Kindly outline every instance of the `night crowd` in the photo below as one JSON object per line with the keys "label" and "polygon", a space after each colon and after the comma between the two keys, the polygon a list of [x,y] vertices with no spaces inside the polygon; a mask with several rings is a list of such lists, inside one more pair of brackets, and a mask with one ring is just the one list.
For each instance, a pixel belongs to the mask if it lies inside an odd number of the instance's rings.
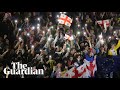
{"label": "night crowd", "polygon": [[[84,63],[84,59],[88,59],[95,56],[107,57],[116,56],[120,55],[120,48],[119,50],[120,44],[119,38],[120,36],[120,13],[116,12],[75,12],[77,13],[72,12],[70,12],[65,13],[73,19],[73,21],[71,27],[68,27],[64,25],[62,25],[57,22],[57,18],[59,17],[60,13],[58,12],[1,12],[0,15],[0,78],[6,78],[6,76],[3,72],[3,69],[7,66],[12,67],[10,62],[20,62],[24,64],[26,64],[30,67],[36,67],[36,69],[44,69],[44,75],[24,75],[24,78],[63,78],[65,72],[73,67],[78,67]],[[110,23],[109,28],[108,26],[106,31],[104,27],[97,24],[96,21],[101,20],[105,20],[109,19]],[[17,75],[9,75],[8,78],[23,78],[23,76]],[[72,40],[66,39],[64,38],[65,34],[72,36],[73,38]],[[101,40],[102,37],[102,42]]]}

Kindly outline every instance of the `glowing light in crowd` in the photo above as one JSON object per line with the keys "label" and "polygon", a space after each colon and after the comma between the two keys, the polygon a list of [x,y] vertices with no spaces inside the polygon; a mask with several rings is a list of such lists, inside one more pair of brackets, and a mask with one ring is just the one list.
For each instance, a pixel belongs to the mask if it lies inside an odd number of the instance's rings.
{"label": "glowing light in crowd", "polygon": [[86,35],[86,32],[84,32],[84,35]]}
{"label": "glowing light in crowd", "polygon": [[87,27],[87,24],[85,24],[85,27]]}
{"label": "glowing light in crowd", "polygon": [[27,36],[30,36],[30,33],[27,33]]}
{"label": "glowing light in crowd", "polygon": [[57,31],[59,28],[60,27],[57,27]]}
{"label": "glowing light in crowd", "polygon": [[68,46],[67,50],[69,51],[70,49]]}
{"label": "glowing light in crowd", "polygon": [[43,31],[43,35],[45,32],[46,31]]}
{"label": "glowing light in crowd", "polygon": [[26,18],[25,20],[28,21],[30,19]]}
{"label": "glowing light in crowd", "polygon": [[57,18],[59,18],[59,15],[57,15]]}
{"label": "glowing light in crowd", "polygon": [[78,18],[75,19],[78,21]]}
{"label": "glowing light in crowd", "polygon": [[48,41],[51,41],[51,38],[48,38]]}
{"label": "glowing light in crowd", "polygon": [[40,21],[40,18],[37,18],[38,21]]}
{"label": "glowing light in crowd", "polygon": [[17,29],[20,31],[21,31],[21,28]]}
{"label": "glowing light in crowd", "polygon": [[114,31],[114,35],[116,32],[117,31]]}
{"label": "glowing light in crowd", "polygon": [[22,41],[22,39],[23,38],[19,37],[19,41]]}
{"label": "glowing light in crowd", "polygon": [[40,48],[40,53],[42,51]]}
{"label": "glowing light in crowd", "polygon": [[66,12],[60,12],[60,14],[66,14]]}
{"label": "glowing light in crowd", "polygon": [[31,45],[31,48],[34,48],[34,45]]}
{"label": "glowing light in crowd", "polygon": [[38,27],[37,25],[37,29],[40,29],[39,25]]}
{"label": "glowing light in crowd", "polygon": [[37,26],[40,26],[40,24],[37,24]]}
{"label": "glowing light in crowd", "polygon": [[78,27],[80,27],[80,24],[78,24]]}
{"label": "glowing light in crowd", "polygon": [[77,32],[78,35],[80,35],[80,32]]}
{"label": "glowing light in crowd", "polygon": [[51,26],[51,29],[53,29],[53,26]]}
{"label": "glowing light in crowd", "polygon": [[51,17],[52,17],[52,14],[48,15]]}
{"label": "glowing light in crowd", "polygon": [[100,39],[103,37],[101,33],[99,36]]}
{"label": "glowing light in crowd", "polygon": [[17,23],[19,21],[15,20],[14,22]]}
{"label": "glowing light in crowd", "polygon": [[33,30],[36,28],[33,26],[32,29]]}
{"label": "glowing light in crowd", "polygon": [[53,56],[49,55],[49,59],[50,58]]}
{"label": "glowing light in crowd", "polygon": [[119,38],[116,38],[117,41]]}
{"label": "glowing light in crowd", "polygon": [[111,36],[109,36],[109,39],[111,39]]}
{"label": "glowing light in crowd", "polygon": [[101,44],[104,44],[104,40],[102,39],[100,40]]}
{"label": "glowing light in crowd", "polygon": [[50,30],[51,29],[48,29],[48,33]]}
{"label": "glowing light in crowd", "polygon": [[84,29],[84,27],[81,28]]}

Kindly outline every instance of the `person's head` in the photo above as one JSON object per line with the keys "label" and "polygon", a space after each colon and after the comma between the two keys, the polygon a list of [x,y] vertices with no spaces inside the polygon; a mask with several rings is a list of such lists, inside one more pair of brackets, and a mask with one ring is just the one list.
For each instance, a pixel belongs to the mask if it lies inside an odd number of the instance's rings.
{"label": "person's head", "polygon": [[73,49],[71,49],[70,53],[73,55],[75,52],[75,50]]}
{"label": "person's head", "polygon": [[114,49],[116,44],[114,43],[116,42],[112,41],[110,43],[110,49]]}
{"label": "person's head", "polygon": [[114,49],[115,48],[115,44],[111,44],[111,49]]}
{"label": "person's head", "polygon": [[106,52],[108,48],[108,47],[105,43],[104,48]]}
{"label": "person's head", "polygon": [[59,49],[61,52],[62,48],[62,47],[60,47]]}
{"label": "person's head", "polygon": [[41,50],[41,54],[43,55],[47,55],[46,54],[45,50]]}
{"label": "person's head", "polygon": [[70,52],[73,56],[74,53],[72,49]]}
{"label": "person's head", "polygon": [[56,50],[58,53],[60,49],[59,48],[58,46],[56,49]]}
{"label": "person's head", "polygon": [[27,33],[27,31],[24,31],[24,35],[28,34]]}
{"label": "person's head", "polygon": [[89,48],[87,44],[85,47],[85,50],[88,50]]}
{"label": "person's head", "polygon": [[79,54],[77,57],[77,61],[80,61],[81,60],[81,56]]}
{"label": "person's head", "polygon": [[78,56],[77,55],[77,51],[75,54],[74,52],[74,57]]}
{"label": "person's head", "polygon": [[59,62],[57,65],[58,68],[61,68],[62,66],[61,62],[60,64]]}
{"label": "person's head", "polygon": [[83,47],[84,45],[84,43],[82,43],[79,45]]}
{"label": "person's head", "polygon": [[68,66],[65,66],[65,69],[68,70]]}
{"label": "person's head", "polygon": [[73,61],[73,57],[70,57],[70,61]]}
{"label": "person's head", "polygon": [[104,47],[102,45],[100,48],[101,51],[104,51]]}
{"label": "person's head", "polygon": [[93,34],[94,34],[94,30],[90,30],[90,33]]}
{"label": "person's head", "polygon": [[10,45],[9,44],[9,40],[7,39],[6,39],[6,44]]}
{"label": "person's head", "polygon": [[69,43],[71,42],[67,39],[66,42]]}
{"label": "person's head", "polygon": [[65,58],[64,61],[65,65],[67,62],[67,58]]}
{"label": "person's head", "polygon": [[92,57],[93,55],[93,51],[92,53],[89,49],[88,53],[89,57]]}

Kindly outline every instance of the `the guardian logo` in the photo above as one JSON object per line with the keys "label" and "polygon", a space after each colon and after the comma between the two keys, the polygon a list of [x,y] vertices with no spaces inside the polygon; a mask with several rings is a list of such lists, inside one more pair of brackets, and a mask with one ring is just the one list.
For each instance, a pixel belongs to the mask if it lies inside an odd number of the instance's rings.
{"label": "the guardian logo", "polygon": [[11,69],[8,67],[4,68],[4,74],[9,75],[9,74],[14,75],[44,75],[44,70],[42,69],[36,69],[33,67],[27,67],[27,64],[20,64],[20,62],[13,62],[11,63],[12,65],[12,69]]}

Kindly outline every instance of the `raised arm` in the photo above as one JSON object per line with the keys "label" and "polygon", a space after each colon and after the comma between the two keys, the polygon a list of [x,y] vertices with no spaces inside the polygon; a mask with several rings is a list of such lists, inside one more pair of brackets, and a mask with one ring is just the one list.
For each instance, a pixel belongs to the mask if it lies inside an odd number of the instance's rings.
{"label": "raised arm", "polygon": [[9,50],[8,48],[1,56],[4,57]]}
{"label": "raised arm", "polygon": [[120,39],[115,47],[115,50],[117,50],[120,46]]}

